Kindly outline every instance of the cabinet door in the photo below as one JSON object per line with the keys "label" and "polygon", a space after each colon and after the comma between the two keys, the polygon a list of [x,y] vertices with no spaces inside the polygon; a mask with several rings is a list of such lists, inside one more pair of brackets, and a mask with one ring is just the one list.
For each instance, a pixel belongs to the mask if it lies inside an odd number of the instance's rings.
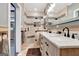
{"label": "cabinet door", "polygon": [[55,56],[59,55],[59,49],[53,44],[49,42],[48,53],[50,53],[51,56]]}
{"label": "cabinet door", "polygon": [[40,45],[41,43],[40,47],[40,51],[41,49],[42,56],[45,56],[45,49],[44,40],[44,36],[41,40]]}
{"label": "cabinet door", "polygon": [[45,52],[47,56],[51,56],[51,52],[49,52],[50,50],[50,46],[51,48],[50,43],[46,38],[44,44],[45,42]]}
{"label": "cabinet door", "polygon": [[40,44],[40,50],[42,54],[42,56],[46,56],[46,50],[47,52],[46,43],[45,45],[46,40],[43,35],[42,37],[41,35]]}

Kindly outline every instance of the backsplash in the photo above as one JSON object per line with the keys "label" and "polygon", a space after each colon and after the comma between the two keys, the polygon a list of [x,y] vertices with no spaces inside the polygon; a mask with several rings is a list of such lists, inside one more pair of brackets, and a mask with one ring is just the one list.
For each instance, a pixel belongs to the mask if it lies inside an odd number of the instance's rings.
{"label": "backsplash", "polygon": [[66,27],[70,28],[69,29],[70,36],[72,39],[72,34],[78,34],[73,36],[75,36],[75,39],[79,39],[79,25],[66,26],[65,24],[65,26],[63,25],[59,26],[58,25],[58,29],[57,27],[51,28],[49,29],[53,32],[55,32],[59,31],[63,32],[63,28]]}

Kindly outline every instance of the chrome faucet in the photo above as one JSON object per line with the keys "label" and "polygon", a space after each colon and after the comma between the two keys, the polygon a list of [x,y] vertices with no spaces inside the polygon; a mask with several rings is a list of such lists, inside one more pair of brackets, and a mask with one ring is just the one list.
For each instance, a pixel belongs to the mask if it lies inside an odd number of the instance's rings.
{"label": "chrome faucet", "polygon": [[67,27],[63,28],[63,33],[66,28],[68,32],[67,31],[67,35],[65,32],[64,36],[69,37],[70,37],[69,30],[69,29],[69,28]]}

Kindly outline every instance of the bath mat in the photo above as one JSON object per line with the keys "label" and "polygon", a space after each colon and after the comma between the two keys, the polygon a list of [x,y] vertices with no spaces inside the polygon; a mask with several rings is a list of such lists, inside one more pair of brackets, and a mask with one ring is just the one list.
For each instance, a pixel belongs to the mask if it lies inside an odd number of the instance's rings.
{"label": "bath mat", "polygon": [[26,56],[41,56],[40,48],[29,48],[27,52]]}

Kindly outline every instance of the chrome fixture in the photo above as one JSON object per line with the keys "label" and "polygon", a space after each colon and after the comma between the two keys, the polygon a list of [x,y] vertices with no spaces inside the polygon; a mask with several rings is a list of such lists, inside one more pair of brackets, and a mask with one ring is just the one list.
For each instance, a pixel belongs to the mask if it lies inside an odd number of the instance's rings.
{"label": "chrome fixture", "polygon": [[69,37],[70,37],[69,33],[69,29],[69,28],[67,27],[63,28],[63,33],[66,28],[68,32],[67,31],[67,35],[65,32],[64,36]]}
{"label": "chrome fixture", "polygon": [[75,35],[77,35],[77,33],[73,33],[72,36],[73,39],[75,39]]}

